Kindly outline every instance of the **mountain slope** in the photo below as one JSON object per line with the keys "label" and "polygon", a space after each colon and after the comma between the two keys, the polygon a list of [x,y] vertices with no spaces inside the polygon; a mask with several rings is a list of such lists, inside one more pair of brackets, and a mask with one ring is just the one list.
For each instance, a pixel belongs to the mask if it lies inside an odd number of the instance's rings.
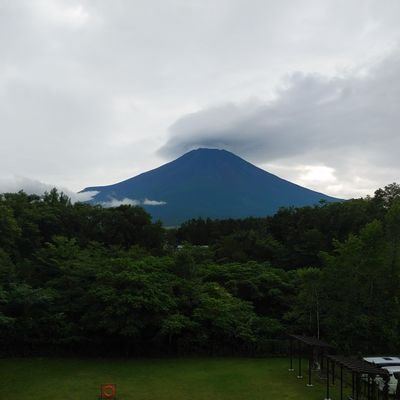
{"label": "mountain slope", "polygon": [[96,191],[100,192],[92,200],[96,203],[103,203],[113,200],[134,199],[142,202],[146,199],[166,203],[157,205],[143,204],[144,208],[156,219],[161,219],[166,225],[175,225],[191,218],[201,217],[220,218],[240,218],[252,216],[264,216],[274,214],[281,206],[301,206],[317,204],[321,200],[331,202],[340,200],[288,182],[253,165],[230,152],[224,150],[208,149],[198,149],[189,152],[177,159],[160,167],[124,181],[112,185],[86,188],[82,191]]}

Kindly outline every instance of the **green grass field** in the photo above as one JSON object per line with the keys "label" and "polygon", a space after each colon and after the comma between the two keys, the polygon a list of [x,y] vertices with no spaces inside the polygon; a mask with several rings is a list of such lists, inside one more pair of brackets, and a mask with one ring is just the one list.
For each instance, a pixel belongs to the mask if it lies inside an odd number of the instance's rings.
{"label": "green grass field", "polygon": [[[117,383],[118,400],[257,400],[288,399],[293,400],[322,400],[325,396],[325,387],[323,382],[314,381],[315,386],[311,388],[306,387],[306,379],[296,379],[296,373],[288,373],[288,360],[275,358],[265,359],[211,358],[169,359],[141,359],[127,360],[105,359],[34,359],[0,359],[0,400],[94,400],[99,398],[99,388],[101,383]],[[333,395],[333,399],[340,397]]]}

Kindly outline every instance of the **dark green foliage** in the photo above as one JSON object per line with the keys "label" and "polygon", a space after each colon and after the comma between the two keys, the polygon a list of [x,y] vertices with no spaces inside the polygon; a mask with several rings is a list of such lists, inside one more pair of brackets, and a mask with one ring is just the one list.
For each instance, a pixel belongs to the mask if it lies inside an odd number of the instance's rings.
{"label": "dark green foliage", "polygon": [[389,185],[374,197],[312,207],[282,209],[273,217],[238,220],[191,220],[175,230],[165,230],[141,208],[125,206],[110,209],[78,203],[73,205],[66,196],[54,190],[42,197],[22,193],[0,195],[0,354],[32,354],[48,352],[74,352],[82,354],[175,354],[179,353],[260,354],[284,351],[285,331],[297,332],[325,338],[348,352],[396,352],[400,344],[398,333],[400,329],[400,205],[397,185]]}
{"label": "dark green foliage", "polygon": [[388,351],[396,351],[400,343],[395,332],[398,332],[400,311],[397,298],[399,273],[398,263],[393,270],[390,238],[382,222],[375,220],[362,229],[359,235],[351,235],[345,242],[336,244],[335,253],[331,255],[325,255],[325,262],[326,268],[322,271],[321,283],[324,296],[321,300],[321,307],[325,316],[323,321],[326,333],[333,338],[341,347],[350,352],[354,349],[362,349],[369,353],[379,352],[382,348]]}
{"label": "dark green foliage", "polygon": [[[333,251],[332,240],[345,240],[349,234],[357,232],[367,223],[380,215],[382,207],[377,207],[373,199],[355,199],[339,203],[322,203],[318,206],[298,208],[282,208],[274,216],[263,218],[249,218],[241,220],[212,220],[194,219],[185,223],[175,231],[175,236],[171,240],[180,243],[188,242],[194,245],[209,245],[215,250],[215,260],[220,263],[252,260],[259,261],[269,261],[275,267],[290,269],[311,266],[322,267],[319,251]],[[171,230],[168,237],[172,237]]]}

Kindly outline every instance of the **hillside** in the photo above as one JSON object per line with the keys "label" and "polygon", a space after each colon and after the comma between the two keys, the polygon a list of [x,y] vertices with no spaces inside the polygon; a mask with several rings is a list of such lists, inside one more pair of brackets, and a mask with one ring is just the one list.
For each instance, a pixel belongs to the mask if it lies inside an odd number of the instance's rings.
{"label": "hillside", "polygon": [[167,225],[177,225],[188,219],[199,217],[221,218],[236,218],[264,216],[274,214],[281,206],[301,206],[317,204],[321,199],[329,202],[340,201],[338,199],[310,190],[287,181],[257,167],[228,151],[212,149],[198,149],[189,152],[175,160],[160,167],[121,182],[106,186],[87,187],[83,191],[98,191],[97,195],[93,199],[93,203],[106,203],[114,200],[133,199],[138,201],[155,219],[159,219]]}

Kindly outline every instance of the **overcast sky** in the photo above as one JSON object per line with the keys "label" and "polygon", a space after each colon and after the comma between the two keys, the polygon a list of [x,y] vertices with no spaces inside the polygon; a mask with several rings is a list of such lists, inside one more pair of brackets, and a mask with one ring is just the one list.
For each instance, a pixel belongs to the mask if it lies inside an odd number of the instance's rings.
{"label": "overcast sky", "polygon": [[115,183],[165,163],[194,148],[201,147],[225,148],[269,171],[301,185],[340,197],[360,197],[394,181],[400,182],[400,0],[115,0],[0,0],[0,191],[24,188],[28,191],[42,191],[52,184],[75,192],[85,187]]}

